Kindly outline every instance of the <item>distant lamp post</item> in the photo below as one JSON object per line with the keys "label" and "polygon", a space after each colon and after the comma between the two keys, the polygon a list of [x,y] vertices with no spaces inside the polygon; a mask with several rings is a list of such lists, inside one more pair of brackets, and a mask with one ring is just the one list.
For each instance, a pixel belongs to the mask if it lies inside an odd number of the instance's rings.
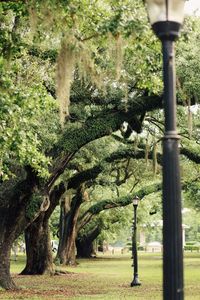
{"label": "distant lamp post", "polygon": [[180,170],[179,165],[179,138],[176,127],[176,95],[175,78],[174,55],[174,41],[178,38],[184,17],[184,0],[145,0],[151,26],[153,30],[162,43],[163,59],[164,102],[165,122],[165,132],[163,140],[163,294],[164,300],[181,300],[184,298],[183,287],[183,265],[182,232],[181,199]]}
{"label": "distant lamp post", "polygon": [[138,265],[137,248],[137,208],[140,201],[139,197],[135,196],[133,199],[133,206],[134,210],[133,223],[132,240],[132,249],[133,267],[133,280],[131,283],[131,287],[136,286],[142,285],[141,284],[138,277]]}

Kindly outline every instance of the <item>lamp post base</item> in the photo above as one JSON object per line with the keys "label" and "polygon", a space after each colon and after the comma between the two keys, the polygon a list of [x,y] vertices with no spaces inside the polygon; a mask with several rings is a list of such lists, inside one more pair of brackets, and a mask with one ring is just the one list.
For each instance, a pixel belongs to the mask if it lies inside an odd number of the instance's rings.
{"label": "lamp post base", "polygon": [[131,287],[136,286],[140,286],[141,284],[141,283],[138,278],[138,276],[134,276],[134,278],[132,282],[131,283]]}

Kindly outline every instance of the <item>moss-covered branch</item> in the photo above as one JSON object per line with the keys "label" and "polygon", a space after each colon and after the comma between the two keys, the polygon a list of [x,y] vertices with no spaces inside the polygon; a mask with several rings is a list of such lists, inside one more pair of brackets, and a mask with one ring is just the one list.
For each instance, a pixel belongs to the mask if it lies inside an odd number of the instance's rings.
{"label": "moss-covered branch", "polygon": [[162,107],[161,97],[157,96],[150,96],[148,97],[142,97],[135,100],[130,101],[130,106],[127,112],[124,108],[116,110],[110,110],[102,112],[97,115],[93,117],[88,118],[85,122],[80,124],[74,123],[67,125],[59,141],[52,151],[54,158],[56,158],[52,169],[51,170],[51,176],[47,184],[48,190],[55,181],[64,170],[69,161],[74,154],[82,147],[90,142],[105,136],[111,134],[119,129],[124,121],[131,122],[131,126],[134,131],[140,133],[142,129],[142,120],[141,116],[143,116],[145,112],[157,109]]}
{"label": "moss-covered branch", "polygon": [[100,115],[95,118],[89,118],[85,123],[77,125],[78,124],[71,124],[67,126],[58,144],[54,147],[53,152],[55,159],[53,166],[51,170],[51,175],[46,186],[49,190],[55,181],[62,173],[66,167],[68,163],[75,153],[82,147],[90,142],[102,137],[109,135],[113,132],[119,129],[122,123],[129,120],[134,120],[134,125],[133,129],[137,132],[141,132],[142,126],[140,121],[137,116],[134,116],[132,112],[128,113],[121,112],[110,112],[106,115]]}
{"label": "moss-covered branch", "polygon": [[185,156],[190,160],[196,163],[196,164],[200,164],[200,145],[196,143],[191,141],[187,141],[185,140],[183,145],[180,149],[180,153]]}
{"label": "moss-covered branch", "polygon": [[[100,164],[93,167],[89,169],[83,171],[75,175],[69,179],[68,184],[68,189],[76,189],[82,183],[84,183],[88,181],[94,181],[97,177],[104,169],[106,165],[106,163],[113,163],[113,162],[131,158],[134,159],[145,159],[145,150],[141,149],[136,150],[136,151],[131,148],[121,150],[117,151],[114,152],[103,160]],[[157,159],[160,164],[162,163],[162,159],[160,154],[158,153],[157,155]],[[148,155],[148,159],[153,159],[153,151],[150,151]]]}
{"label": "moss-covered branch", "polygon": [[161,183],[156,183],[151,185],[142,188],[136,192],[131,195],[124,196],[119,198],[114,201],[113,199],[109,199],[101,201],[97,203],[92,206],[80,217],[78,227],[80,229],[88,223],[92,218],[94,216],[98,214],[102,211],[104,210],[113,208],[126,206],[132,203],[132,201],[133,197],[137,195],[141,200],[146,196],[152,193],[153,193],[157,192],[161,190]]}

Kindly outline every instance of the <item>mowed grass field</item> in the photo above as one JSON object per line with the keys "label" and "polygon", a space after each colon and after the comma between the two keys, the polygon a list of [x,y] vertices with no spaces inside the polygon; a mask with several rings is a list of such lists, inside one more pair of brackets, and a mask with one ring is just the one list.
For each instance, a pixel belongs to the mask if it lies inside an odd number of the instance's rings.
{"label": "mowed grass field", "polygon": [[[11,268],[15,282],[22,288],[18,291],[6,291],[0,290],[0,299],[51,299],[55,299],[59,300],[68,299],[98,299],[107,300],[112,299],[119,300],[123,299],[146,300],[162,300],[162,261],[161,254],[153,253],[139,253],[139,275],[142,285],[138,287],[129,287],[132,280],[132,271],[130,254],[122,255],[102,255],[97,258],[89,260],[79,260],[78,267],[57,268],[69,272],[65,275],[45,276],[23,276],[17,275],[23,268],[25,261],[25,256],[19,256],[17,262],[11,261]],[[185,300],[200,300],[200,253],[186,253],[184,258],[185,272]]]}

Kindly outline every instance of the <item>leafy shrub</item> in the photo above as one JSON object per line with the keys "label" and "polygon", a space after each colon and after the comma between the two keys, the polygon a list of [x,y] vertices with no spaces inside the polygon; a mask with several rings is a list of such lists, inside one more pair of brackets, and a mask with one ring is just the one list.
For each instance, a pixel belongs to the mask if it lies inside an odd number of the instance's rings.
{"label": "leafy shrub", "polygon": [[184,246],[184,250],[187,251],[192,251],[190,252],[195,251],[199,251],[200,249],[200,244],[196,241],[190,241],[185,243],[187,244]]}

